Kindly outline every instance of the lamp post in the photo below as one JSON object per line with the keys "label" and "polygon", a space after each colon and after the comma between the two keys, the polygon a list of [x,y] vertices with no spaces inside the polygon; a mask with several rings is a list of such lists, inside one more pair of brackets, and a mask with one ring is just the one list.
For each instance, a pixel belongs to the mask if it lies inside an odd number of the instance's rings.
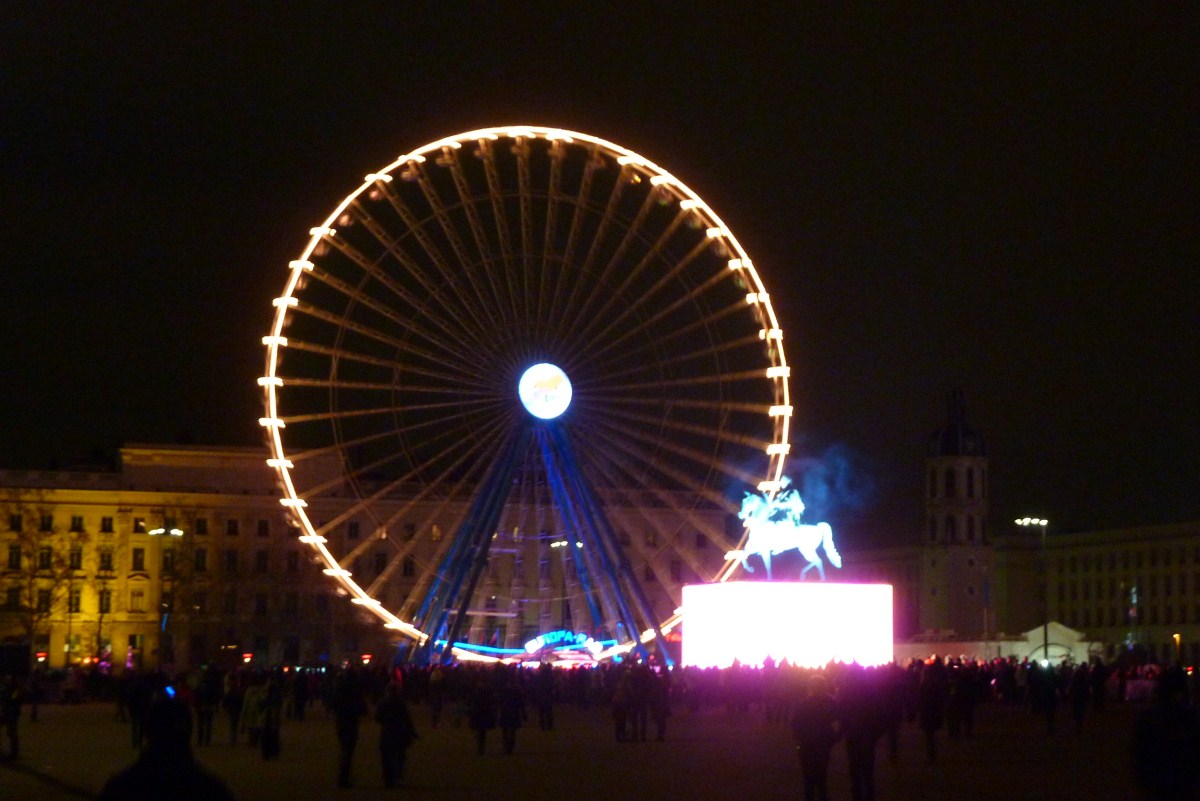
{"label": "lamp post", "polygon": [[1014,520],[1016,524],[1023,527],[1038,526],[1041,530],[1040,540],[1041,546],[1041,609],[1043,621],[1043,646],[1044,660],[1049,663],[1048,638],[1048,587],[1047,570],[1046,535],[1048,520],[1044,519],[1027,517]]}
{"label": "lamp post", "polygon": [[[170,641],[166,631],[170,612],[167,608],[164,597],[165,593],[167,566],[165,558],[166,548],[165,543],[160,554],[159,595],[158,664],[162,668],[167,647]],[[148,534],[153,537],[161,536],[180,537],[184,536],[184,531],[174,526],[169,527],[161,527],[150,530]],[[174,569],[173,560],[171,565],[172,573]]]}

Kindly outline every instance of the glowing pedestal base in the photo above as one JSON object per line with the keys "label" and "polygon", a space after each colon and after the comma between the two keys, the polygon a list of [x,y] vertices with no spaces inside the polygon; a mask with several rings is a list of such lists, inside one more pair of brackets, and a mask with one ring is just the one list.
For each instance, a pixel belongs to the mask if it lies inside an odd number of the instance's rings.
{"label": "glowing pedestal base", "polygon": [[786,660],[795,666],[820,667],[832,661],[865,665],[887,664],[893,660],[893,608],[891,584],[857,584],[742,581],[683,587],[683,664],[701,667],[728,667],[736,660],[745,665],[762,665],[768,656],[778,663]]}

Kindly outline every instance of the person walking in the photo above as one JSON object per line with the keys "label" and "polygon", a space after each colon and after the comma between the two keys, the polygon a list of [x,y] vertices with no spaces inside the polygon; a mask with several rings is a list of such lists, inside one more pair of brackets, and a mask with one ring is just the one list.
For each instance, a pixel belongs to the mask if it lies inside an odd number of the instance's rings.
{"label": "person walking", "polygon": [[480,674],[475,679],[468,701],[468,725],[475,733],[477,753],[482,756],[485,751],[486,736],[488,731],[496,727],[497,708],[496,699],[490,681],[486,675]]}
{"label": "person walking", "polygon": [[382,698],[376,708],[375,719],[380,725],[379,746],[384,787],[393,788],[402,780],[408,749],[418,737],[409,709],[403,695],[401,685],[394,681],[387,685]]}
{"label": "person walking", "polygon": [[7,675],[0,683],[0,722],[3,726],[8,745],[8,759],[14,760],[19,757],[19,722],[23,697],[22,691],[19,683],[15,676]]}
{"label": "person walking", "polygon": [[805,801],[828,801],[828,771],[832,750],[839,737],[834,699],[829,691],[827,682],[823,676],[815,675],[809,681],[805,691],[805,696],[796,706],[791,715],[790,725],[801,766]]}
{"label": "person walking", "polygon": [[230,672],[224,679],[224,691],[221,701],[221,705],[224,709],[228,719],[231,745],[236,745],[241,724],[241,719],[244,706],[244,687],[239,674]]}
{"label": "person walking", "polygon": [[333,689],[332,704],[339,747],[339,763],[337,784],[339,788],[352,788],[352,765],[359,734],[360,720],[367,710],[367,706],[362,687],[356,671],[348,670],[338,675]]}
{"label": "person walking", "polygon": [[524,696],[517,677],[516,673],[510,673],[504,679],[498,695],[498,720],[502,738],[502,750],[505,755],[511,755],[515,749],[517,731],[525,721],[526,715]]}

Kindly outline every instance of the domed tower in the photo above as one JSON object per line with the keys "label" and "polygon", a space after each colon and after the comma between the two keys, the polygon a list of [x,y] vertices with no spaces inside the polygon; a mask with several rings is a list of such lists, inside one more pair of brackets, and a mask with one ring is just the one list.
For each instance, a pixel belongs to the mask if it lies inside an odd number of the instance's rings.
{"label": "domed tower", "polygon": [[955,390],[950,394],[947,423],[930,434],[926,451],[925,492],[925,542],[922,572],[921,628],[927,631],[953,632],[960,637],[987,637],[989,628],[989,585],[987,572],[990,559],[989,535],[987,529],[988,499],[988,462],[983,437],[967,424],[963,391]]}

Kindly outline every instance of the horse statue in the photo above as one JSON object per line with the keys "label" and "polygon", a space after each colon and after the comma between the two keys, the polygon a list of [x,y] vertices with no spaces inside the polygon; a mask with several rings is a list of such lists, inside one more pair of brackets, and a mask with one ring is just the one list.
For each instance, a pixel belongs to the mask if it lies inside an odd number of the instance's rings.
{"label": "horse statue", "polygon": [[796,548],[808,562],[799,575],[802,581],[810,570],[816,568],[823,582],[825,578],[824,564],[817,552],[822,547],[831,564],[840,569],[842,565],[841,557],[834,544],[831,526],[827,523],[803,524],[800,520],[805,507],[798,492],[793,489],[779,493],[773,501],[747,492],[738,516],[743,520],[747,533],[742,549],[728,552],[725,559],[737,559],[746,572],[755,572],[746,559],[751,555],[759,555],[764,563],[769,581],[772,577],[771,568],[771,556]]}

